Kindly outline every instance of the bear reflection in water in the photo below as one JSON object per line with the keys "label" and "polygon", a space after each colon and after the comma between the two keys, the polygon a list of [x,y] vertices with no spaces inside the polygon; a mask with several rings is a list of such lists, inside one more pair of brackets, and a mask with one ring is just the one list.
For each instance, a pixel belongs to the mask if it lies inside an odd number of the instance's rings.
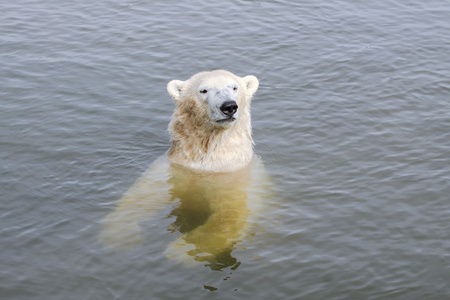
{"label": "bear reflection in water", "polygon": [[142,232],[139,225],[144,223],[169,206],[174,206],[168,217],[175,220],[169,225],[168,230],[180,236],[166,248],[165,254],[170,259],[180,262],[184,265],[191,265],[199,262],[206,265],[215,270],[232,266],[236,267],[240,264],[231,254],[239,242],[250,236],[257,229],[256,218],[265,197],[270,186],[269,179],[259,158],[255,155],[249,165],[243,169],[232,172],[208,172],[195,170],[175,164],[170,164],[168,160],[163,157],[156,161],[149,169],[120,200],[115,210],[102,221],[101,239],[106,244],[121,249],[129,249],[143,244],[146,233]]}

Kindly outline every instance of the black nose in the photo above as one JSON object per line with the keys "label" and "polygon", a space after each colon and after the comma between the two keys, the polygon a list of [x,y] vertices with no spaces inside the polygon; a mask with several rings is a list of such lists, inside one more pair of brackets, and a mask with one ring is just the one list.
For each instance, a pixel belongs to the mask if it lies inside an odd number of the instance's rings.
{"label": "black nose", "polygon": [[225,115],[230,117],[234,115],[236,112],[238,108],[238,106],[236,102],[234,101],[228,101],[224,102],[220,108],[220,109]]}

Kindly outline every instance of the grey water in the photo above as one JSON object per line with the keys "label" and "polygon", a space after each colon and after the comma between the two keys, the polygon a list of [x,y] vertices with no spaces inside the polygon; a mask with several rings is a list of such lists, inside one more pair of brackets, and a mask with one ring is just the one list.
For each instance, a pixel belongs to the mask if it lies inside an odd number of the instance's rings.
{"label": "grey water", "polygon": [[[24,0],[0,2],[0,299],[450,299],[450,68],[450,6],[448,1],[389,0],[373,1],[332,0],[328,1],[253,1],[237,0],[215,1],[87,1]],[[273,209],[260,213],[259,231],[230,252],[236,263],[216,270],[204,265],[188,268],[164,256],[165,247],[178,237],[167,228],[172,222],[169,210],[141,224],[146,238],[142,245],[122,251],[103,245],[99,239],[101,220],[113,210],[118,200],[148,166],[170,146],[167,128],[174,105],[165,87],[171,79],[185,80],[198,71],[224,68],[240,76],[253,74],[261,81],[252,104],[252,122],[256,153],[261,156],[275,188],[270,200]]]}

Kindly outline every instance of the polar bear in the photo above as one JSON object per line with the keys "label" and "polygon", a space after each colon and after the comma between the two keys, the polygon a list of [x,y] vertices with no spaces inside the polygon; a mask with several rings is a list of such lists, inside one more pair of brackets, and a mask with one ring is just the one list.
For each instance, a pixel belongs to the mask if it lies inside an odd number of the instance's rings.
{"label": "polar bear", "polygon": [[256,227],[254,217],[268,193],[270,180],[259,157],[254,155],[251,128],[250,106],[251,100],[259,85],[258,79],[254,76],[239,77],[225,70],[197,73],[186,81],[173,80],[168,83],[167,88],[176,105],[169,127],[172,145],[166,154],[155,161],[118,202],[116,209],[102,221],[101,239],[104,243],[121,248],[129,248],[144,243],[144,238],[139,224],[154,217],[168,205],[174,207],[169,215],[174,221],[168,229],[179,234],[178,238],[166,249],[166,257],[184,262],[206,262],[213,269],[234,265],[238,262],[232,257],[231,253],[237,243],[245,239],[245,235]]}

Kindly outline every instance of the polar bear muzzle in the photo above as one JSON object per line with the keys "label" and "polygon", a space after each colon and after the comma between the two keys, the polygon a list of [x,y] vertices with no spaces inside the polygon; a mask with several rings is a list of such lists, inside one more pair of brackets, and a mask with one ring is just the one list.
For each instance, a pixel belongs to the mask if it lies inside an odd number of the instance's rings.
{"label": "polar bear muzzle", "polygon": [[224,118],[223,119],[215,120],[215,122],[220,123],[227,123],[236,120],[236,119],[234,116],[236,113],[238,109],[238,105],[237,105],[236,101],[226,101],[220,106],[220,110],[224,116]]}
{"label": "polar bear muzzle", "polygon": [[198,90],[199,90],[198,97],[203,101],[200,103],[206,104],[209,109],[209,117],[214,124],[221,127],[227,127],[240,117],[238,110],[238,83],[233,78],[225,77],[221,77],[222,79],[217,83],[208,81],[200,83]]}
{"label": "polar bear muzzle", "polygon": [[221,105],[220,109],[224,115],[225,115],[230,118],[235,114],[238,108],[238,106],[236,102],[234,101],[226,101]]}

